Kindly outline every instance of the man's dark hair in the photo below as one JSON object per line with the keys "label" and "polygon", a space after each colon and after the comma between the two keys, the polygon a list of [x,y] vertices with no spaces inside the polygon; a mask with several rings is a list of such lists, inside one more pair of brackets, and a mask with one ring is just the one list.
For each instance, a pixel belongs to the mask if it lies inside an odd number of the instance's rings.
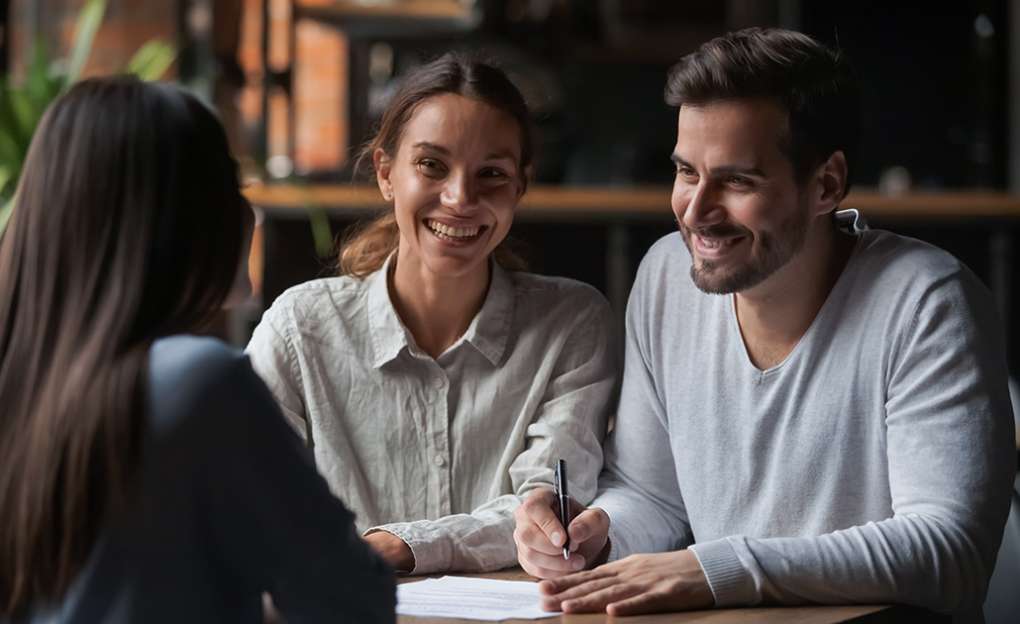
{"label": "man's dark hair", "polygon": [[727,100],[754,98],[770,98],[776,100],[788,113],[790,136],[779,146],[790,159],[798,182],[804,181],[813,169],[839,150],[843,151],[850,169],[856,155],[859,126],[859,98],[857,82],[851,67],[842,53],[798,32],[772,28],[747,28],[712,39],[681,59],[669,72],[664,98],[670,106],[698,105]]}

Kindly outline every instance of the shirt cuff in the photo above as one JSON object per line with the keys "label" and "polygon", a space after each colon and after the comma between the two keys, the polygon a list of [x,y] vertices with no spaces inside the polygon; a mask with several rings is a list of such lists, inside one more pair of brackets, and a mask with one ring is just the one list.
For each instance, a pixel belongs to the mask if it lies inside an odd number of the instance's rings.
{"label": "shirt cuff", "polygon": [[430,539],[416,531],[412,523],[393,523],[370,528],[363,532],[365,536],[378,531],[385,531],[399,538],[406,543],[412,553],[414,560],[413,570],[397,571],[415,575],[426,574],[448,570],[451,566],[452,554],[443,547],[443,540]]}
{"label": "shirt cuff", "polygon": [[693,545],[689,548],[695,555],[701,566],[714,597],[716,607],[725,607],[748,606],[757,602],[753,579],[742,564],[731,544],[725,538]]}

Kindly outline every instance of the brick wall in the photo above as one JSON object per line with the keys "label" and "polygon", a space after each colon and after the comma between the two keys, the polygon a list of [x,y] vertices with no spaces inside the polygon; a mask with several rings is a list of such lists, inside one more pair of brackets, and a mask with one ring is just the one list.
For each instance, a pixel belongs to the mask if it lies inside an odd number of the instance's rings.
{"label": "brick wall", "polygon": [[[296,25],[296,61],[294,69],[295,142],[294,169],[299,174],[311,171],[335,169],[343,164],[347,153],[345,111],[346,93],[345,41],[338,30],[316,22],[302,21]],[[135,51],[148,40],[158,37],[179,45],[178,13],[182,0],[109,0],[105,20],[94,42],[93,51],[84,72],[85,76],[114,73],[122,69]],[[78,14],[86,0],[10,0],[11,35],[10,68],[17,79],[28,60],[34,22],[55,58],[69,53]],[[226,120],[236,151],[251,151],[251,142],[242,138],[253,136],[261,115],[261,10],[262,0],[237,0],[240,4],[240,24],[240,41],[237,47],[237,59],[245,75],[246,85],[237,94],[231,93],[232,103],[219,102],[221,110],[236,104],[239,117],[236,128],[233,120]],[[289,63],[290,0],[269,0],[271,24],[270,64],[281,69]],[[270,155],[286,155],[288,142],[286,107],[282,96],[276,95],[270,101],[269,130]],[[330,0],[302,0],[308,4],[322,4]]]}
{"label": "brick wall", "polygon": [[[177,32],[176,0],[110,0],[103,25],[95,38],[92,55],[84,71],[85,76],[117,72],[122,69],[135,50],[154,37],[176,42]],[[31,47],[33,20],[38,19],[39,33],[46,41],[53,57],[66,56],[69,52],[79,11],[84,4],[84,0],[10,0],[12,32],[11,50],[11,67],[14,74],[19,76]]]}
{"label": "brick wall", "polygon": [[[292,18],[289,0],[270,0],[271,39],[269,53],[271,67],[282,70],[290,61],[289,34],[296,31],[294,74],[295,138],[294,171],[299,174],[320,170],[334,169],[342,165],[346,156],[346,44],[341,32],[329,26],[305,20],[298,21],[294,31],[289,30]],[[261,60],[261,0],[244,0],[241,41],[238,58],[245,72],[248,84],[241,94],[239,107],[246,124],[253,127],[260,117],[262,73]],[[285,99],[278,95],[270,99],[269,155],[286,155],[288,138]],[[302,4],[323,4],[330,0],[303,0]]]}

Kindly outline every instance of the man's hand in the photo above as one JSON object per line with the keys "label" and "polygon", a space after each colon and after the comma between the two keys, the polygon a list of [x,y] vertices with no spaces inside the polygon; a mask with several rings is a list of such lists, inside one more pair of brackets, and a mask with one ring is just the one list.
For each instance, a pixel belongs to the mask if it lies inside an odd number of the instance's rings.
{"label": "man's hand", "polygon": [[599,567],[593,570],[572,574],[558,579],[542,581],[539,585],[544,610],[559,610],[569,613],[601,611],[616,616],[713,607],[714,599],[701,566],[692,551],[682,550],[667,553],[635,555]]}
{"label": "man's hand", "polygon": [[603,510],[597,508],[585,509],[571,499],[573,520],[569,523],[570,555],[568,560],[563,559],[562,549],[565,539],[565,531],[558,517],[558,504],[554,492],[549,489],[534,490],[515,511],[516,528],[513,535],[517,546],[518,559],[524,571],[538,578],[555,578],[595,565],[604,560],[608,544],[609,517]]}
{"label": "man's hand", "polygon": [[379,530],[369,534],[363,538],[396,572],[409,572],[413,570],[415,565],[415,560],[412,552],[408,545],[400,538],[388,532]]}

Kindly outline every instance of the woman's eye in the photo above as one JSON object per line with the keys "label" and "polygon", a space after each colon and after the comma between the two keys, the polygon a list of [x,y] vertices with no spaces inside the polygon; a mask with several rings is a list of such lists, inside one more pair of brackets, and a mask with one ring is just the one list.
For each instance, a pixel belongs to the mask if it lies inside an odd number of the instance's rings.
{"label": "woman's eye", "polygon": [[415,163],[418,170],[428,177],[439,177],[445,173],[445,166],[438,160],[430,158],[421,158]]}

